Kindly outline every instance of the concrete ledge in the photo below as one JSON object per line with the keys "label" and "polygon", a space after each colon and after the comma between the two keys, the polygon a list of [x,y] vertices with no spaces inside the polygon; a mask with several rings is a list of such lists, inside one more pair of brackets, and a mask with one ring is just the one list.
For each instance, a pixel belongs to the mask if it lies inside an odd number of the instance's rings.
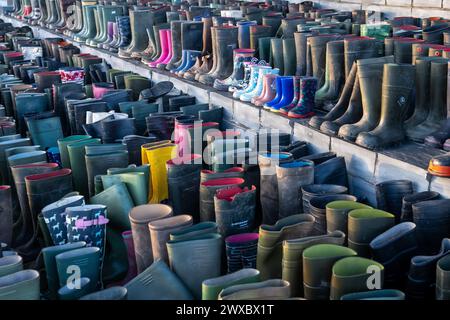
{"label": "concrete ledge", "polygon": [[[80,51],[94,54],[106,60],[115,68],[132,71],[138,74],[149,77],[155,82],[171,80],[177,88],[188,94],[196,96],[198,103],[209,103],[211,107],[224,107],[224,127],[244,130],[266,128],[278,129],[284,132],[291,132],[294,141],[301,140],[308,142],[310,151],[315,153],[333,151],[346,159],[351,191],[362,199],[366,199],[368,203],[375,205],[375,184],[385,180],[398,179],[408,179],[414,182],[415,191],[434,190],[440,192],[445,198],[450,198],[450,179],[432,177],[431,184],[427,180],[427,173],[426,169],[432,156],[443,153],[443,151],[412,143],[406,143],[398,147],[376,152],[335,137],[331,137],[315,129],[308,126],[308,119],[302,120],[293,120],[286,117],[234,99],[229,92],[221,92],[198,83],[179,78],[166,71],[152,69],[135,60],[125,60],[120,58],[115,54],[101,49],[93,48],[80,44]],[[71,42],[71,40],[54,32],[31,26],[36,35],[42,38],[61,37]],[[1,17],[7,22],[12,22],[14,26],[23,25],[23,22],[7,17]]]}

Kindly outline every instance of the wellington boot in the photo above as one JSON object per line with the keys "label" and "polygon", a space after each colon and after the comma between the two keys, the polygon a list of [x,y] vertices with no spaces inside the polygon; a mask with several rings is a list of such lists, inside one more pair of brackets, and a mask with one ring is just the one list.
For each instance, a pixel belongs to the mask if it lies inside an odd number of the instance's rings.
{"label": "wellington boot", "polygon": [[216,64],[216,68],[213,68],[208,74],[199,76],[199,82],[209,85],[213,85],[215,79],[223,80],[232,74],[233,70],[233,66],[232,62],[233,58],[233,51],[229,49],[235,49],[237,46],[238,27],[223,27],[216,27],[215,36],[215,40],[216,44],[213,53],[217,62]]}
{"label": "wellington boot", "polygon": [[314,231],[316,235],[326,234],[327,230],[326,213],[326,207],[328,203],[335,201],[352,201],[356,202],[358,200],[355,196],[343,194],[330,194],[324,195],[315,196],[310,199],[309,206],[309,213],[314,216],[315,220],[314,227]]}
{"label": "wellington boot", "polygon": [[169,160],[166,165],[167,169],[169,197],[169,202],[173,208],[174,215],[185,214],[193,215],[194,221],[199,221],[199,216],[196,215],[199,211],[199,193],[201,164],[198,160],[202,157],[198,155],[191,155],[193,156],[182,158],[177,158]]}
{"label": "wellington boot", "polygon": [[79,278],[79,288],[76,287],[74,288],[72,283],[67,284],[61,287],[58,291],[58,299],[61,300],[78,300],[78,299],[92,291],[91,286],[91,282],[90,278],[86,277],[83,277]]}
{"label": "wellington boot", "polygon": [[437,264],[436,277],[436,300],[450,300],[450,287],[449,283],[450,269],[449,267],[450,263],[450,256],[446,255],[448,256],[443,257],[439,260]]}
{"label": "wellington boot", "polygon": [[[222,238],[217,232],[203,235],[179,240],[171,240],[167,242],[168,255],[171,268],[180,278],[186,285],[193,294],[195,298],[202,299],[202,285],[203,281],[220,276]],[[197,268],[198,264],[203,267]]]}
{"label": "wellington boot", "polygon": [[39,145],[45,150],[52,147],[57,147],[57,141],[64,137],[61,124],[60,117],[56,116],[54,112],[47,113],[42,113],[34,116],[26,117],[26,121],[30,136],[32,140],[35,145]]}
{"label": "wellington boot", "polygon": [[[449,225],[449,219],[448,214],[445,213],[450,203],[445,199],[438,200],[433,200],[421,202],[413,204],[413,221],[417,227],[417,234],[420,246],[420,253],[433,254],[438,251],[442,238],[446,237],[446,231]],[[432,210],[433,216],[428,215]]]}
{"label": "wellington boot", "polygon": [[61,138],[57,140],[58,147],[60,151],[61,156],[62,166],[65,168],[71,168],[70,159],[68,151],[68,145],[72,143],[78,142],[78,141],[90,139],[91,137],[87,135],[72,135],[74,136],[70,136],[63,138]]}
{"label": "wellington boot", "polygon": [[148,188],[149,182],[146,176],[143,172],[135,172],[133,173],[124,173],[108,175],[101,175],[101,178],[103,186],[103,190],[105,190],[112,186],[117,184],[124,183],[126,186],[132,199],[135,206],[142,205],[147,203],[148,195]]}
{"label": "wellington boot", "polygon": [[140,32],[137,30],[145,30],[151,28],[155,22],[155,12],[148,10],[131,10],[129,11],[131,30],[131,41],[130,45],[124,48],[119,48],[119,56],[123,58],[140,58],[140,52],[144,51],[148,45],[149,41],[146,32]]}
{"label": "wellington boot", "polygon": [[214,179],[201,182],[200,187],[200,221],[215,221],[214,196],[218,190],[226,188],[234,187],[238,187],[244,184],[244,179],[238,178],[221,178],[217,179]]}
{"label": "wellington boot", "polygon": [[72,191],[72,177],[70,169],[62,169],[51,172],[31,175],[25,177],[26,190],[28,198],[30,211],[31,220],[33,228],[33,235],[27,243],[17,249],[26,262],[34,260],[37,256],[40,248],[38,242],[40,235],[38,225],[38,215],[45,206],[62,198],[66,194]]}
{"label": "wellington boot", "polygon": [[106,174],[109,168],[125,168],[128,164],[128,155],[126,150],[126,146],[119,144],[109,144],[97,145],[87,145],[85,148],[85,161],[87,177],[89,189],[89,195],[91,196],[95,194],[94,184],[95,176],[103,174]]}
{"label": "wellington boot", "polygon": [[127,290],[128,294],[127,299],[130,300],[191,300],[193,299],[192,295],[180,279],[163,261],[159,260],[152,264],[136,277],[124,286]]}
{"label": "wellington boot", "polygon": [[280,74],[283,75],[284,73],[284,66],[283,43],[283,39],[275,38],[271,38],[270,44],[271,50],[271,54],[272,64],[274,68],[279,69]]}
{"label": "wellington boot", "polygon": [[[25,114],[36,113],[44,112],[49,109],[49,100],[47,94],[43,93],[21,93],[16,96],[15,105],[16,103],[15,113],[18,123],[18,129],[20,133],[24,136],[27,130],[26,125],[24,119]],[[38,142],[34,144],[39,144]]]}
{"label": "wellington boot", "polygon": [[40,300],[40,280],[39,273],[34,270],[23,270],[1,277],[0,278],[0,296],[2,300]]}
{"label": "wellington boot", "polygon": [[122,119],[108,119],[101,122],[102,130],[102,139],[103,143],[114,143],[115,141],[122,140],[125,136],[129,135],[133,135],[136,133],[135,122],[135,118],[126,118]]}
{"label": "wellington boot", "polygon": [[258,160],[261,173],[261,202],[263,214],[263,223],[268,224],[273,224],[279,219],[279,196],[276,169],[276,165],[292,162],[292,155],[289,153],[272,153],[270,154],[259,154]]}
{"label": "wellington boot", "polygon": [[298,214],[303,212],[302,199],[302,187],[306,185],[314,184],[314,164],[309,161],[294,161],[277,165],[276,169],[278,189],[279,209],[279,215],[278,219],[284,218],[293,215]]}
{"label": "wellington boot", "polygon": [[432,147],[442,149],[444,146],[446,140],[450,138],[450,121],[448,118],[444,121],[443,121],[439,129],[430,135],[425,138],[425,144]]}
{"label": "wellington boot", "polygon": [[66,272],[70,266],[77,266],[79,269],[81,277],[87,278],[90,280],[87,288],[84,294],[90,293],[95,291],[98,289],[100,277],[101,260],[102,258],[101,251],[98,247],[92,246],[94,247],[87,247],[70,250],[59,254],[55,256],[56,265],[60,287],[64,287],[70,281],[69,276],[70,274]]}
{"label": "wellington boot", "polygon": [[333,244],[317,244],[308,248],[303,251],[303,275],[304,297],[308,300],[328,300],[330,295],[330,281],[331,283],[332,270],[334,263],[343,258],[348,257],[356,256],[357,254],[354,250],[341,246]]}
{"label": "wellington boot", "polygon": [[428,114],[426,120],[415,126],[407,124],[407,137],[414,141],[421,142],[428,136],[440,128],[442,121],[446,119],[446,101],[447,93],[445,89],[442,85],[447,82],[446,74],[448,69],[447,64],[448,59],[439,59],[430,63],[430,78],[429,83],[430,93],[426,97],[431,100]]}
{"label": "wellington boot", "polygon": [[36,174],[47,173],[58,169],[58,165],[54,162],[49,164],[37,164],[23,165],[11,168],[13,178],[21,211],[21,215],[19,219],[21,223],[15,227],[14,243],[14,247],[18,247],[28,242],[33,234],[34,227],[32,217],[31,217],[28,199],[26,191],[25,180],[25,176]]}
{"label": "wellington boot", "polygon": [[217,179],[232,178],[244,178],[244,169],[240,167],[235,167],[228,169],[221,172],[216,172],[209,170],[202,170],[201,172],[200,179],[201,183],[205,182],[206,181]]}
{"label": "wellington boot", "polygon": [[167,218],[172,216],[172,210],[169,206],[161,204],[153,204],[147,205],[138,206],[132,209],[129,214],[129,218],[131,223],[131,227],[133,234],[133,239],[136,257],[137,269],[139,274],[147,268],[153,263],[153,257],[150,234],[148,226],[149,223],[155,220]]}
{"label": "wellington boot", "polygon": [[126,288],[121,286],[114,286],[106,289],[82,296],[79,300],[87,300],[91,301],[96,300],[94,301],[103,300],[127,300],[127,297],[128,293]]}
{"label": "wellington boot", "polygon": [[268,225],[264,224],[260,226],[257,256],[257,268],[261,273],[261,279],[267,279],[280,278],[281,276],[282,245],[283,241],[312,235],[314,222],[314,217],[310,215],[299,214],[280,219],[275,225]]}
{"label": "wellington boot", "polygon": [[381,290],[376,290],[366,291],[355,293],[349,293],[342,296],[340,300],[405,300],[405,295],[402,291],[394,289],[383,289]]}
{"label": "wellington boot", "polygon": [[222,91],[228,91],[230,87],[237,87],[244,79],[245,63],[250,61],[252,59],[255,52],[253,49],[234,49],[233,52],[233,71],[231,75],[227,78],[223,80],[218,80],[220,79],[215,80],[213,87]]}
{"label": "wellington boot", "polygon": [[247,284],[242,284],[231,286],[221,291],[218,298],[220,300],[283,300],[291,298],[291,290],[289,282],[283,280],[277,279],[272,279],[265,281]]}
{"label": "wellington boot", "polygon": [[336,35],[320,35],[318,36],[313,36],[308,39],[311,48],[312,64],[312,74],[318,81],[318,88],[320,88],[324,85],[325,81],[326,57],[326,53],[327,43],[331,41],[335,41],[340,39],[340,37]]}
{"label": "wellington boot", "polygon": [[399,223],[402,209],[402,199],[408,195],[413,194],[413,185],[412,181],[408,180],[391,180],[380,183],[375,186],[376,190],[377,208],[391,213],[396,216],[396,222]]}
{"label": "wellington boot", "polygon": [[246,268],[230,274],[215,278],[204,280],[202,284],[202,300],[217,300],[219,295],[222,290],[234,285],[254,283],[260,281],[260,274],[258,270],[250,268]]}
{"label": "wellington boot", "polygon": [[338,135],[347,140],[354,141],[359,133],[373,130],[378,124],[380,120],[383,71],[384,63],[393,63],[393,56],[358,60],[358,77],[360,88],[363,113],[361,120],[353,124],[343,125],[339,130]]}
{"label": "wellington boot", "polygon": [[403,196],[402,203],[400,222],[413,222],[413,215],[412,206],[419,202],[432,200],[436,200],[440,198],[440,193],[433,191],[426,191],[422,192],[418,192]]}
{"label": "wellington boot", "polygon": [[283,17],[282,15],[275,12],[271,14],[268,14],[262,18],[262,25],[271,26],[271,33],[270,37],[275,37],[276,34],[281,24],[282,19]]}
{"label": "wellington boot", "polygon": [[29,138],[20,138],[20,135],[16,136],[5,136],[3,137],[8,138],[9,137],[13,139],[9,140],[1,141],[0,144],[0,170],[3,184],[9,184],[9,171],[7,165],[7,160],[5,152],[5,150],[10,148],[23,146],[27,146],[31,145],[31,142]]}
{"label": "wellington boot", "polygon": [[450,239],[446,238],[443,238],[441,244],[440,250],[434,252],[435,254],[427,256],[419,255],[412,258],[408,275],[408,280],[406,292],[408,300],[417,300],[432,299],[436,297],[436,287],[435,287],[437,275],[436,274],[437,270],[436,263],[445,256],[448,257],[450,249]]}
{"label": "wellington boot", "polygon": [[9,256],[5,256],[0,258],[0,277],[2,277],[19,271],[23,270],[23,262],[21,257],[17,255],[13,255]]}
{"label": "wellington boot", "polygon": [[326,205],[326,218],[327,234],[338,230],[344,232],[346,235],[348,232],[347,228],[348,224],[348,215],[350,211],[358,209],[373,209],[369,206],[358,202],[353,201],[343,200],[338,200],[330,202]]}
{"label": "wellington boot", "polygon": [[257,25],[256,21],[239,21],[237,22],[238,30],[238,47],[242,49],[242,48],[246,49],[250,48],[250,26],[253,25]]}
{"label": "wellington boot", "polygon": [[282,266],[282,279],[287,281],[291,284],[292,296],[303,296],[303,258],[302,260],[303,251],[309,247],[319,244],[328,244],[343,245],[345,241],[345,234],[340,231],[335,231],[325,235],[311,236],[283,241]]}
{"label": "wellington boot", "polygon": [[166,141],[165,143],[152,145],[153,144],[146,144],[141,147],[142,161],[143,164],[150,164],[151,176],[151,184],[149,200],[150,203],[159,203],[163,200],[168,199],[169,195],[168,188],[166,162],[175,157],[176,145]]}
{"label": "wellington boot", "polygon": [[89,4],[91,5],[83,5],[83,9],[84,13],[83,18],[83,24],[85,27],[78,33],[74,35],[74,41],[82,43],[86,41],[88,39],[94,38],[96,34],[95,17],[95,13],[97,6],[95,5]]}
{"label": "wellington boot", "polygon": [[435,24],[425,28],[422,33],[423,39],[424,40],[428,43],[437,44],[442,44],[443,42],[443,36],[444,32],[448,30],[450,28],[448,23],[437,23]]}
{"label": "wellington boot", "polygon": [[[203,31],[203,23],[195,21],[196,22],[183,22],[175,21],[171,24],[179,24],[179,28],[172,29],[172,43],[173,53],[172,58],[169,62],[166,67],[167,70],[172,70],[180,66],[182,61],[182,50],[191,50],[202,51],[201,42]],[[179,32],[179,37],[178,35],[174,30]],[[176,44],[175,39],[177,42]]]}
{"label": "wellington boot", "polygon": [[405,286],[405,282],[411,259],[418,253],[419,246],[416,234],[416,227],[414,223],[410,222],[403,222],[391,228],[378,236],[370,242],[370,248],[374,259],[385,267],[385,285],[388,287],[398,287],[402,288]]}
{"label": "wellington boot", "polygon": [[352,67],[353,63],[360,59],[364,59],[373,58],[378,56],[377,48],[377,44],[375,39],[366,37],[351,37],[344,40],[345,67],[345,72],[346,80],[348,76]]}
{"label": "wellington boot", "polygon": [[330,184],[314,184],[302,187],[303,212],[306,214],[310,214],[310,200],[314,197],[323,195],[327,195],[344,194],[348,193],[348,188],[343,186]]}
{"label": "wellington boot", "polygon": [[43,248],[42,252],[48,286],[48,297],[53,300],[57,299],[57,292],[60,287],[59,283],[57,267],[55,258],[58,254],[73,250],[82,248],[86,246],[86,242],[82,241],[75,242]]}
{"label": "wellington boot", "polygon": [[67,146],[71,167],[73,175],[74,188],[86,197],[89,196],[89,189],[85,158],[86,151],[85,150],[85,146],[90,145],[98,145],[101,143],[100,139],[86,139],[82,140],[79,140],[69,144]]}
{"label": "wellington boot", "polygon": [[327,43],[326,54],[326,60],[325,83],[316,93],[315,100],[316,107],[323,106],[323,108],[330,111],[331,107],[336,104],[342,87],[345,81],[344,58],[344,40],[332,41]]}
{"label": "wellington boot", "polygon": [[324,118],[325,121],[317,117],[317,120],[311,120],[319,125],[321,131],[330,135],[337,135],[338,132],[341,126],[348,123],[354,123],[360,120],[362,116],[362,108],[360,84],[358,74],[356,61],[346,79],[346,84],[339,100],[335,106]]}
{"label": "wellington boot", "polygon": [[340,260],[335,263],[332,270],[330,297],[331,300],[340,300],[343,295],[350,293],[363,292],[367,291],[367,284],[372,283],[369,277],[373,275],[373,271],[368,273],[367,270],[376,270],[379,277],[380,285],[383,286],[384,272],[384,268],[382,264],[372,260],[360,257],[348,257]]}
{"label": "wellington boot", "polygon": [[90,198],[90,203],[100,205],[106,206],[107,210],[107,214],[110,224],[106,230],[105,254],[104,258],[102,274],[103,281],[107,283],[113,283],[121,280],[127,275],[128,267],[128,260],[127,249],[122,236],[122,232],[132,229],[128,217],[128,213],[133,207],[133,201],[124,183],[118,183]]}
{"label": "wellington boot", "polygon": [[253,230],[255,222],[256,196],[256,189],[254,185],[251,189],[247,188],[233,187],[225,189],[221,189],[217,191],[214,197],[215,217],[218,227],[219,232],[223,238],[233,234],[249,232]]}
{"label": "wellington boot", "polygon": [[404,126],[406,130],[408,136],[411,131],[415,130],[415,127],[426,120],[430,111],[430,106],[429,102],[430,96],[430,71],[431,61],[439,59],[440,58],[428,57],[420,57],[415,60],[416,71],[415,78],[415,99],[414,112],[410,118],[405,121]]}
{"label": "wellington boot", "polygon": [[250,26],[250,48],[254,50],[257,54],[258,58],[259,56],[259,51],[258,47],[259,43],[259,39],[262,38],[271,37],[272,31],[272,27],[267,25],[254,25]]}
{"label": "wellington boot", "polygon": [[192,225],[193,221],[191,216],[187,215],[177,215],[179,216],[170,217],[149,222],[148,227],[150,231],[150,234],[152,249],[153,256],[155,260],[160,259],[168,263],[169,261],[169,257],[167,252],[166,243],[169,241],[171,232],[179,230]]}
{"label": "wellington boot", "polygon": [[[357,136],[356,143],[371,149],[377,149],[382,148],[399,143],[405,139],[405,133],[403,127],[403,123],[406,119],[408,111],[410,107],[414,85],[414,77],[415,71],[414,66],[409,66],[393,64],[385,64],[383,75],[383,85],[381,107],[380,122],[376,128],[369,132],[362,132]],[[403,74],[400,81],[398,74]]]}
{"label": "wellington boot", "polygon": [[13,240],[13,211],[12,200],[11,187],[7,185],[2,185],[0,188],[0,206],[1,210],[0,219],[0,226],[1,230],[0,235],[0,242],[5,243],[11,247]]}
{"label": "wellington boot", "polygon": [[370,256],[369,243],[377,236],[394,226],[395,220],[395,216],[385,211],[374,209],[358,209],[350,211],[348,218],[348,246],[358,252],[358,256],[366,257]]}
{"label": "wellington boot", "polygon": [[296,71],[295,75],[300,76],[304,76],[306,75],[307,63],[307,38],[311,37],[313,35],[312,33],[302,32],[294,32],[294,35],[296,54],[297,61],[296,66]]}
{"label": "wellington boot", "polygon": [[123,137],[122,142],[127,147],[128,153],[129,162],[130,164],[141,165],[141,146],[144,144],[154,142],[158,139],[157,138],[153,136],[148,137],[135,135],[128,135]]}
{"label": "wellington boot", "polygon": [[60,245],[67,243],[67,237],[66,216],[65,212],[66,208],[70,207],[81,206],[85,204],[83,196],[74,196],[70,197],[65,197],[55,202],[48,205],[42,209],[42,214],[52,240],[54,244]]}

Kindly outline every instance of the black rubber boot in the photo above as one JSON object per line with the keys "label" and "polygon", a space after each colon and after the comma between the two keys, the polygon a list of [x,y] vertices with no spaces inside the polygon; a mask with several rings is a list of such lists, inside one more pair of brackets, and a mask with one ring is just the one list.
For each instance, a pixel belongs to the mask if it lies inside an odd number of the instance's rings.
{"label": "black rubber boot", "polygon": [[359,59],[363,59],[372,58],[378,56],[376,40],[371,38],[355,37],[344,39],[345,68],[345,73],[346,79],[351,69],[354,62]]}
{"label": "black rubber boot", "polygon": [[199,155],[192,155],[185,158],[175,158],[167,163],[168,184],[169,192],[169,201],[173,209],[174,215],[185,214],[193,215],[195,221],[199,220],[198,211],[199,213],[199,200],[200,172],[202,168],[201,160]]}
{"label": "black rubber boot", "polygon": [[[357,62],[354,63],[356,73],[353,86],[349,100],[346,105],[346,109],[343,115],[332,121],[325,121],[320,125],[320,130],[330,135],[337,135],[340,128],[343,125],[351,123],[355,123],[361,119],[362,115],[362,106],[360,84],[358,75]],[[345,98],[344,96],[341,97]]]}
{"label": "black rubber boot", "polygon": [[325,81],[326,54],[327,43],[331,41],[335,41],[340,39],[340,36],[334,35],[321,35],[319,36],[313,36],[308,39],[310,43],[311,50],[312,64],[312,75],[318,79],[318,88],[320,88],[324,85]]}
{"label": "black rubber boot", "polygon": [[310,119],[309,125],[315,128],[319,129],[322,123],[326,121],[333,121],[342,116],[346,112],[353,89],[357,72],[357,67],[355,62],[346,81],[343,89],[338,101],[328,113],[324,116],[315,116]]}
{"label": "black rubber boot", "polygon": [[432,200],[436,200],[440,198],[440,193],[433,191],[426,191],[422,192],[414,193],[404,196],[402,202],[401,215],[400,222],[413,222],[413,213],[412,208],[413,204],[415,204],[419,202]]}
{"label": "black rubber boot", "polygon": [[272,64],[273,68],[276,68],[280,70],[279,73],[280,75],[284,74],[284,65],[283,44],[283,39],[275,38],[271,38],[270,42],[271,52],[271,56]]}
{"label": "black rubber boot", "polygon": [[422,33],[423,39],[425,42],[435,44],[442,44],[443,42],[443,33],[449,29],[450,27],[448,23],[441,23],[443,24],[438,24],[430,26],[424,29]]}
{"label": "black rubber boot", "polygon": [[435,148],[443,149],[442,148],[446,140],[450,138],[450,120],[448,117],[447,119],[443,121],[441,127],[430,135],[425,138],[425,144]]}
{"label": "black rubber boot", "polygon": [[171,25],[176,24],[175,30],[172,27],[172,46],[173,54],[172,58],[166,67],[166,70],[172,70],[179,67],[182,62],[182,50],[194,50],[201,51],[202,49],[203,23],[201,22],[173,21]]}
{"label": "black rubber boot", "polygon": [[413,189],[412,182],[408,180],[391,180],[380,183],[375,186],[376,190],[377,208],[391,213],[395,215],[397,224],[400,220],[401,213],[402,207],[402,201],[403,197],[413,193]]}
{"label": "black rubber boot", "polygon": [[0,206],[1,210],[0,215],[0,243],[6,243],[10,248],[13,244],[13,213],[12,200],[11,187],[3,184],[0,188]]}
{"label": "black rubber boot", "polygon": [[124,137],[128,135],[134,135],[136,130],[135,125],[135,118],[126,118],[124,119],[116,119],[104,121],[102,122],[103,134],[103,138],[102,136],[103,143],[113,143],[118,140],[120,140]]}
{"label": "black rubber boot", "polygon": [[276,34],[281,24],[282,19],[283,17],[281,14],[274,12],[270,14],[268,14],[262,18],[262,25],[271,26],[271,33],[270,37],[275,37]]}
{"label": "black rubber boot", "polygon": [[131,33],[131,41],[130,45],[124,48],[119,48],[119,56],[123,58],[139,58],[141,53],[147,48],[149,41],[148,37],[146,33],[141,31],[152,28],[154,23],[154,13],[149,10],[130,10],[129,13],[130,17]]}
{"label": "black rubber boot", "polygon": [[201,75],[199,78],[199,82],[209,85],[213,85],[215,79],[219,79],[222,80],[230,76],[233,71],[233,49],[237,48],[237,42],[238,28],[233,26],[224,26],[222,27],[216,27],[216,51],[215,55],[217,62],[216,69],[209,73],[205,75]]}
{"label": "black rubber boot", "polygon": [[407,114],[409,110],[412,98],[415,78],[415,70],[413,65],[385,64],[383,74],[383,84],[380,121],[377,127],[373,130],[369,132],[362,132],[357,136],[356,143],[371,149],[378,149],[402,142],[405,138],[405,132],[403,126]]}
{"label": "black rubber boot", "polygon": [[329,111],[339,98],[340,91],[345,81],[344,54],[344,40],[332,41],[327,43],[326,56],[326,61],[325,84],[316,92],[315,99],[316,107],[322,107],[324,109]]}
{"label": "black rubber boot", "polygon": [[290,38],[292,38],[297,30],[297,25],[306,23],[304,18],[295,17],[291,17],[293,18],[288,18],[282,19],[280,26],[276,34],[277,37]]}
{"label": "black rubber boot", "polygon": [[307,50],[307,39],[313,35],[312,33],[302,32],[294,32],[295,48],[297,61],[296,72],[295,76],[304,76],[306,75],[307,63],[307,58],[306,54]]}
{"label": "black rubber boot", "polygon": [[358,76],[361,93],[362,108],[363,114],[361,120],[353,124],[344,125],[339,129],[338,136],[351,141],[355,140],[359,133],[373,130],[378,124],[380,120],[383,71],[383,67],[385,63],[394,63],[394,56],[390,56],[388,57],[384,57],[358,60]]}
{"label": "black rubber boot", "polygon": [[447,95],[446,89],[448,66],[447,59],[440,59],[435,61],[431,61],[430,68],[430,94],[425,97],[429,99],[429,112],[425,121],[416,126],[408,125],[406,133],[408,138],[414,141],[421,142],[429,135],[439,129],[442,121],[446,119],[447,109],[446,103]]}
{"label": "black rubber boot", "polygon": [[283,64],[284,76],[291,76],[295,75],[296,71],[296,56],[295,51],[291,49],[296,47],[295,46],[295,41],[294,38],[282,39]]}

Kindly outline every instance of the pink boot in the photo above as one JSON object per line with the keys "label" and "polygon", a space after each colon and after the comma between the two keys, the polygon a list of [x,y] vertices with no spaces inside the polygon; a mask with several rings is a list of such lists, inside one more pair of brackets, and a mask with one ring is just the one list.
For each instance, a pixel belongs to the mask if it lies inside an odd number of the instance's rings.
{"label": "pink boot", "polygon": [[171,30],[167,30],[168,32],[168,54],[166,58],[157,65],[158,68],[163,69],[164,69],[167,64],[169,63],[172,58],[173,54],[172,39],[172,37]]}
{"label": "pink boot", "polygon": [[148,65],[153,68],[156,68],[158,64],[165,60],[169,54],[169,42],[171,43],[171,39],[169,40],[170,34],[171,36],[170,30],[164,29],[163,30],[159,30],[160,35],[161,47],[161,55],[154,61],[149,63]]}

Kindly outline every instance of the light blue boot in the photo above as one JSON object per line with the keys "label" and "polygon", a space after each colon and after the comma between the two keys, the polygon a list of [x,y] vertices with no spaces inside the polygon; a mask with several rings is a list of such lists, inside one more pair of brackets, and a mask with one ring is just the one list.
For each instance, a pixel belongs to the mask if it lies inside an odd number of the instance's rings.
{"label": "light blue boot", "polygon": [[254,66],[250,66],[251,73],[249,81],[247,87],[241,90],[238,90],[233,93],[233,97],[237,99],[239,99],[241,95],[250,92],[256,87],[258,80],[259,71],[260,65],[252,65]]}
{"label": "light blue boot", "polygon": [[261,66],[259,69],[258,81],[255,87],[251,92],[245,93],[240,96],[240,101],[250,102],[253,97],[261,95],[261,94],[263,87],[263,83],[264,75],[269,74],[276,74],[280,73],[278,68],[273,69],[269,66]]}

